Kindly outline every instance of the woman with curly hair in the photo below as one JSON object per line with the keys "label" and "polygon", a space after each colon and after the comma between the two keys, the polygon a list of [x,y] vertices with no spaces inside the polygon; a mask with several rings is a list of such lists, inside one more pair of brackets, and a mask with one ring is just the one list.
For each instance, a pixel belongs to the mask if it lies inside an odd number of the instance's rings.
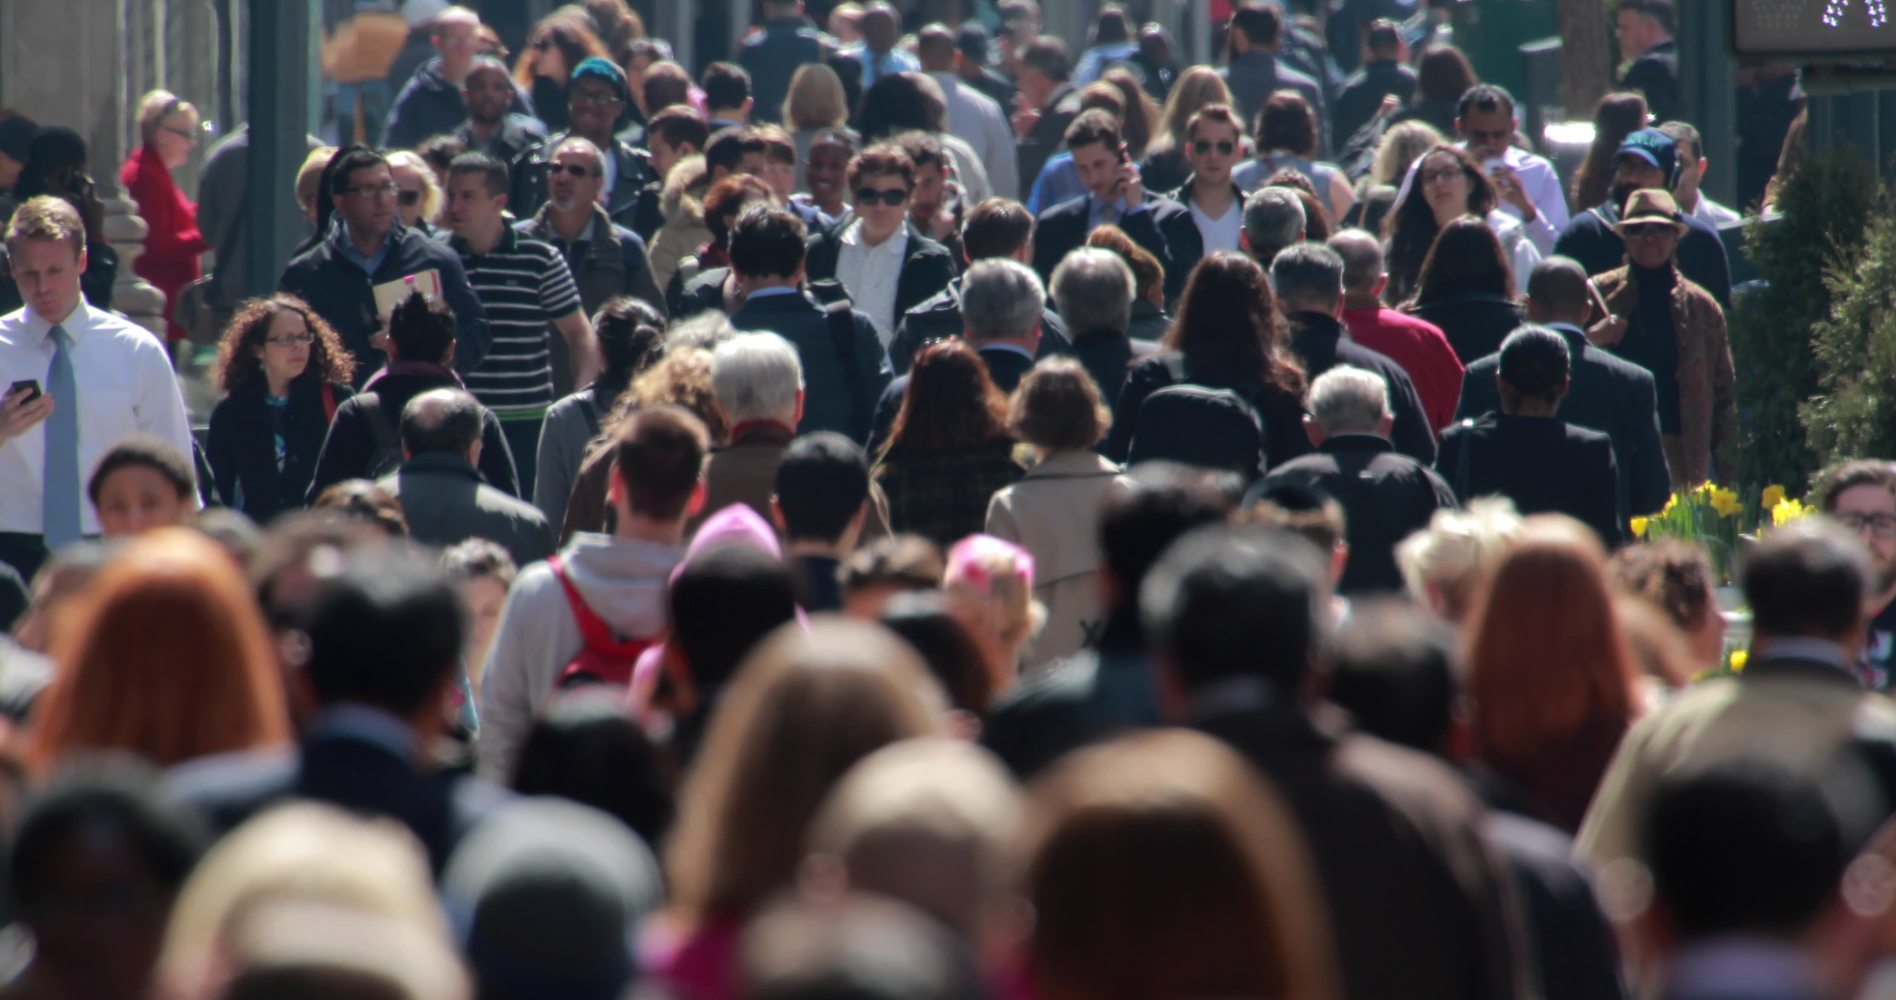
{"label": "woman with curly hair", "polygon": [[210,379],[226,395],[210,413],[208,451],[219,496],[260,523],[282,511],[301,507],[336,408],[354,393],[350,386],[356,363],[333,329],[303,299],[281,294],[245,303],[223,331]]}

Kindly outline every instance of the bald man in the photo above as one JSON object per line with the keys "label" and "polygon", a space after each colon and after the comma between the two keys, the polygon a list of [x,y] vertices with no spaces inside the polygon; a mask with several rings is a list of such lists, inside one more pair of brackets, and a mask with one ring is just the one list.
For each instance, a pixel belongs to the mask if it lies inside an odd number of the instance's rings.
{"label": "bald man", "polygon": [[[1660,438],[1654,380],[1647,370],[1590,344],[1583,327],[1594,295],[1582,266],[1569,258],[1555,256],[1543,260],[1532,270],[1528,284],[1527,320],[1554,329],[1567,341],[1570,357],[1570,389],[1555,415],[1571,424],[1603,432],[1611,437],[1620,474],[1620,518],[1660,511],[1670,495],[1670,478]],[[1471,418],[1500,409],[1496,384],[1498,355],[1489,355],[1467,366],[1456,418]]]}
{"label": "bald man", "polygon": [[923,28],[918,34],[917,49],[922,71],[939,84],[947,110],[948,132],[962,139],[974,150],[987,172],[991,195],[1017,200],[1019,196],[1018,166],[1014,135],[1007,114],[995,100],[964,81],[956,71],[957,37],[944,24],[934,23]]}
{"label": "bald man", "polygon": [[485,538],[505,547],[519,567],[552,555],[556,534],[544,515],[536,508],[486,484],[478,470],[487,411],[473,395],[460,388],[440,388],[415,395],[401,410],[400,437],[405,460],[397,472],[382,478],[377,484],[400,500],[413,540],[444,549],[471,538]]}
{"label": "bald man", "polygon": [[1410,375],[1433,429],[1438,433],[1451,424],[1462,388],[1463,366],[1441,329],[1425,320],[1385,307],[1380,297],[1388,281],[1381,243],[1367,232],[1353,229],[1333,235],[1328,244],[1344,261],[1344,307],[1341,317],[1354,340],[1394,361]]}

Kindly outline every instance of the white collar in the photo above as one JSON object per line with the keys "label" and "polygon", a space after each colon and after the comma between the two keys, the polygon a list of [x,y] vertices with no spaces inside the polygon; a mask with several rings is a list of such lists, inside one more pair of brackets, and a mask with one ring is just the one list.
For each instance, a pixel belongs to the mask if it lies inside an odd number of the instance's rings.
{"label": "white collar", "polygon": [[857,247],[870,254],[884,254],[893,253],[899,255],[905,252],[907,239],[907,228],[906,223],[881,244],[876,246],[869,245],[862,236],[863,221],[858,218],[845,229],[841,239],[842,245]]}
{"label": "white collar", "polygon": [[29,306],[24,308],[25,317],[24,330],[29,340],[36,343],[43,343],[48,337],[53,326],[58,325],[65,329],[68,335],[76,339],[77,333],[90,323],[89,306],[82,296],[74,309],[62,318],[56,321],[47,319]]}

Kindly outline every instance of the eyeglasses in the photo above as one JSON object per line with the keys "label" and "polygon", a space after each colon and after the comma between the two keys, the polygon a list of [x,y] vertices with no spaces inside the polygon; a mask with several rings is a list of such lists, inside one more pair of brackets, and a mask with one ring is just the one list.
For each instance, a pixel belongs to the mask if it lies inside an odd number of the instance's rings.
{"label": "eyeglasses", "polygon": [[381,185],[363,185],[344,189],[344,193],[363,198],[388,197],[395,197],[400,191],[399,185],[393,182],[389,182]]}
{"label": "eyeglasses", "polygon": [[398,197],[399,204],[405,207],[412,207],[417,205],[421,202],[423,195],[421,191],[404,189],[399,192]]}
{"label": "eyeglasses", "polygon": [[1646,240],[1659,238],[1672,232],[1674,227],[1663,224],[1627,224],[1622,227],[1623,234],[1630,238]]}
{"label": "eyeglasses", "polygon": [[552,43],[550,39],[542,38],[533,42],[531,46],[535,51],[546,51],[552,47]]}
{"label": "eyeglasses", "polygon": [[1458,168],[1447,168],[1445,169],[1428,170],[1420,172],[1420,180],[1425,184],[1444,183],[1464,176],[1464,172]]}
{"label": "eyeglasses", "polygon": [[908,190],[896,189],[890,189],[880,190],[872,188],[860,188],[855,193],[856,201],[866,207],[875,205],[879,203],[888,206],[898,206],[907,201],[910,196]]}
{"label": "eyeglasses", "polygon": [[552,164],[550,168],[552,174],[564,173],[577,178],[584,178],[592,176],[591,168],[582,164]]}
{"label": "eyeglasses", "polygon": [[1236,148],[1236,144],[1230,141],[1221,140],[1214,143],[1208,140],[1198,140],[1193,142],[1192,147],[1194,152],[1199,155],[1205,155],[1209,153],[1215,148],[1220,155],[1230,155]]}
{"label": "eyeglasses", "polygon": [[161,126],[159,130],[173,134],[188,141],[193,143],[197,142],[198,138],[197,134],[190,130],[182,129],[169,126]]}
{"label": "eyeglasses", "polygon": [[1866,514],[1850,512],[1838,512],[1832,516],[1838,523],[1855,532],[1861,533],[1866,526],[1873,537],[1886,540],[1896,538],[1896,515],[1885,513]]}
{"label": "eyeglasses", "polygon": [[314,334],[307,333],[278,336],[270,336],[266,338],[267,342],[274,345],[287,347],[306,346],[313,344],[315,340]]}
{"label": "eyeglasses", "polygon": [[622,98],[616,94],[595,92],[583,92],[573,91],[570,96],[570,102],[577,105],[606,106],[612,106],[622,103]]}

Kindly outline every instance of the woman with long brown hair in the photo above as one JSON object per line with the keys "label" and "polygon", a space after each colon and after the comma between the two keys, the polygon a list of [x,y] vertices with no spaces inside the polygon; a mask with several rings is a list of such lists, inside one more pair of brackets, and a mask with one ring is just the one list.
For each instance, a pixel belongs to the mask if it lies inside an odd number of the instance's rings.
{"label": "woman with long brown hair", "polygon": [[58,672],[37,703],[27,755],[29,767],[41,773],[68,759],[92,752],[127,752],[165,768],[208,755],[285,745],[290,739],[287,700],[267,628],[240,570],[216,543],[189,529],[159,529],[133,543],[109,563],[81,596],[52,623],[51,654]]}
{"label": "woman with long brown hair", "polygon": [[753,650],[725,691],[681,795],[678,818],[664,859],[673,905],[655,948],[661,978],[680,995],[711,998],[735,997],[736,948],[743,927],[767,896],[792,886],[811,822],[831,789],[856,762],[889,743],[938,733],[947,702],[915,652],[885,629],[830,617],[808,626],[786,625]]}
{"label": "woman with long brown hair", "polygon": [[916,357],[902,403],[871,475],[886,493],[891,531],[924,536],[945,549],[966,536],[983,531],[988,504],[994,493],[1020,479],[1024,471],[1013,457],[1014,443],[1007,431],[1007,399],[995,385],[977,351],[959,337],[926,346]]}
{"label": "woman with long brown hair", "polygon": [[585,59],[593,56],[611,58],[605,46],[594,32],[591,19],[583,9],[569,6],[557,9],[536,23],[525,48],[517,59],[514,72],[516,81],[529,94],[535,114],[544,124],[549,134],[567,131],[570,127],[566,91],[572,71]]}
{"label": "woman with long brown hair", "polygon": [[1192,171],[1186,156],[1187,126],[1192,115],[1202,107],[1212,104],[1233,105],[1231,91],[1214,67],[1195,66],[1181,72],[1168,94],[1141,167],[1142,180],[1150,191],[1172,191],[1183,185]]}
{"label": "woman with long brown hair", "polygon": [[1304,374],[1288,351],[1270,282],[1261,267],[1244,254],[1223,252],[1211,254],[1198,263],[1187,282],[1174,320],[1161,342],[1161,353],[1137,362],[1131,370],[1115,407],[1112,429],[1101,452],[1116,462],[1126,461],[1140,407],[1152,393],[1175,384],[1186,383],[1238,391],[1251,401],[1265,422],[1266,459],[1271,466],[1309,452],[1312,447],[1302,429]]}
{"label": "woman with long brown hair", "polygon": [[1445,44],[1430,45],[1417,66],[1417,87],[1408,105],[1392,115],[1391,124],[1412,120],[1422,120],[1444,134],[1453,135],[1460,97],[1480,82],[1469,60],[1457,47]]}
{"label": "woman with long brown hair", "polygon": [[1464,367],[1498,350],[1503,339],[1524,321],[1513,275],[1504,255],[1502,244],[1488,223],[1472,215],[1449,221],[1437,234],[1423,262],[1411,298],[1401,306],[1404,311],[1420,317],[1442,329]]}
{"label": "woman with long brown hair", "polygon": [[246,302],[223,330],[210,380],[226,396],[211,410],[207,451],[219,498],[261,524],[283,511],[302,507],[318,458],[337,407],[354,394],[351,384],[356,362],[333,329],[303,300],[285,293]]}
{"label": "woman with long brown hair", "polygon": [[1481,588],[1465,625],[1469,693],[1473,704],[1472,751],[1474,758],[1553,824],[1575,833],[1622,736],[1637,716],[1636,669],[1613,606],[1603,548],[1588,528],[1560,514],[1528,518]]}
{"label": "woman with long brown hair", "polygon": [[1644,97],[1637,92],[1608,93],[1599,100],[1594,113],[1594,138],[1582,163],[1574,175],[1571,204],[1576,216],[1583,211],[1608,201],[1613,180],[1615,156],[1625,138],[1633,132],[1646,127],[1650,113]]}
{"label": "woman with long brown hair", "polygon": [[1472,215],[1492,229],[1503,250],[1503,258],[1516,286],[1523,286],[1542,256],[1518,219],[1499,210],[1500,198],[1497,189],[1468,152],[1443,143],[1431,148],[1420,157],[1410,182],[1386,221],[1388,286],[1384,294],[1389,302],[1399,303],[1413,296],[1423,261],[1438,234],[1453,220]]}
{"label": "woman with long brown hair", "polygon": [[1033,786],[1023,841],[1021,887],[1035,914],[1025,960],[1034,995],[1044,1000],[1184,1000],[1201,997],[1321,998],[1338,995],[1326,910],[1301,830],[1280,798],[1243,759],[1208,737],[1183,730],[1138,735],[1071,755]]}

